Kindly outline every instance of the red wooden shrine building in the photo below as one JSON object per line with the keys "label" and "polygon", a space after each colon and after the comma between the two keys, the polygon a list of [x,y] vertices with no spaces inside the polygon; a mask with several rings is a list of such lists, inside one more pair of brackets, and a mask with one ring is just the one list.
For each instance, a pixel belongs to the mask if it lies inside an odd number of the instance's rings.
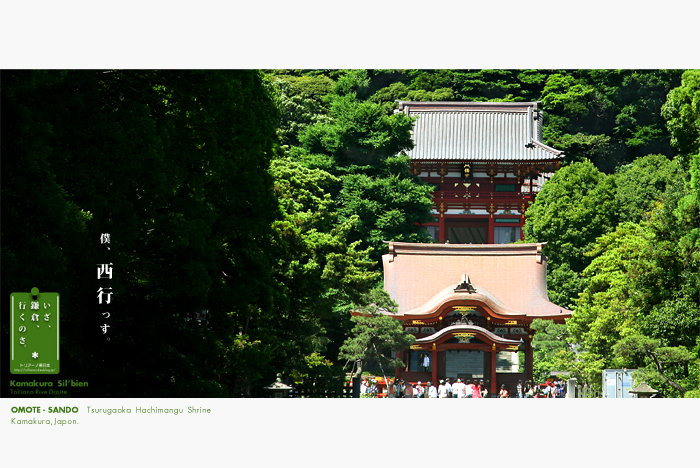
{"label": "red wooden shrine building", "polygon": [[[489,382],[489,391],[495,393],[502,383],[513,393],[518,380],[532,380],[532,334],[529,326],[535,318],[552,319],[561,324],[572,312],[549,301],[546,286],[546,259],[541,252],[542,244],[427,244],[390,242],[388,254],[383,255],[384,287],[398,305],[398,313],[391,316],[403,322],[404,329],[417,338],[410,350],[400,352],[399,356],[408,367],[397,370],[396,377],[413,382],[420,380],[436,382],[443,378],[482,379]],[[425,353],[429,358],[430,366],[425,370],[422,365]]]}
{"label": "red wooden shrine building", "polygon": [[[503,383],[513,392],[518,380],[532,380],[531,322],[536,318],[551,319],[562,324],[572,312],[549,301],[546,284],[546,258],[542,254],[542,244],[510,244],[522,238],[523,214],[547,179],[559,167],[564,154],[541,143],[542,114],[535,103],[401,102],[398,111],[417,117],[413,136],[415,147],[409,153],[412,171],[424,181],[434,185],[433,222],[426,224],[436,243],[422,244],[390,242],[388,254],[383,256],[384,287],[398,304],[398,313],[394,315],[417,340],[410,350],[399,353],[407,368],[397,370],[397,377],[409,381],[438,381],[443,378],[484,379],[493,395]],[[422,366],[425,354],[430,361],[427,369]]]}
{"label": "red wooden shrine building", "polygon": [[535,102],[514,103],[470,102],[400,102],[398,111],[417,118],[413,131],[414,149],[408,152],[411,159],[411,170],[422,180],[434,186],[433,222],[426,224],[435,241],[468,244],[500,244],[522,239],[523,214],[535,197],[544,182],[560,166],[564,153],[542,144],[542,114]]}

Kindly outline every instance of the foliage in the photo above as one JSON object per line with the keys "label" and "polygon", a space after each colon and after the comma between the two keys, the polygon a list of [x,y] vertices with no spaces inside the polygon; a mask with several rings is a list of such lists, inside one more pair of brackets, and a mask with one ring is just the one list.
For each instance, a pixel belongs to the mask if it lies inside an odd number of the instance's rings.
{"label": "foliage", "polygon": [[[567,153],[566,165],[548,182],[527,214],[526,240],[545,241],[552,301],[577,309],[566,329],[545,327],[536,334],[537,371],[570,370],[590,382],[599,381],[600,368],[624,361],[645,364],[652,357],[631,346],[614,346],[641,335],[653,341],[665,375],[689,389],[697,385],[698,363],[678,349],[697,357],[700,328],[700,173],[699,72],[656,70],[270,70],[265,76],[255,71],[34,71],[3,72],[2,289],[25,292],[34,286],[61,294],[66,324],[62,329],[65,378],[91,381],[87,396],[209,396],[254,395],[280,371],[306,380],[329,381],[342,371],[336,360],[343,343],[343,359],[374,351],[382,365],[393,366],[389,350],[409,344],[397,321],[377,311],[392,309],[387,297],[376,289],[384,241],[430,241],[420,224],[430,219],[431,189],[410,174],[404,152],[412,148],[410,117],[393,111],[398,100],[543,101],[545,142]],[[113,296],[109,335],[103,336],[98,327],[104,320],[91,292],[104,285],[94,279],[94,264],[114,263]],[[654,381],[668,395],[678,393],[659,373]],[[100,233],[113,236],[109,252],[98,243]],[[8,340],[7,311],[3,310],[3,336]],[[194,318],[203,308],[209,312],[206,322]],[[570,343],[576,339],[580,347],[574,356]],[[364,314],[350,319],[350,309]],[[679,164],[668,160],[677,152]]]}
{"label": "foliage", "polygon": [[602,370],[611,366],[613,361],[612,346],[622,338],[639,332],[640,328],[634,308],[629,303],[634,292],[628,276],[634,269],[635,262],[646,245],[645,239],[639,236],[640,226],[630,223],[623,223],[613,232],[600,237],[593,248],[587,255],[594,258],[584,272],[587,284],[577,303],[573,317],[567,321],[568,329],[575,341],[581,344],[583,356],[586,362],[595,363],[596,367],[589,370],[589,374],[597,378]]}
{"label": "foliage", "polygon": [[291,377],[295,383],[310,383],[317,387],[328,387],[328,382],[335,382],[341,386],[344,382],[344,377],[342,368],[333,364],[330,360],[326,359],[321,355],[314,352],[309,355],[304,357],[304,366],[299,370],[295,370],[290,372]]}
{"label": "foliage", "polygon": [[631,335],[617,342],[613,348],[615,354],[622,359],[636,367],[640,364],[639,360],[641,356],[648,363],[648,367],[639,370],[634,376],[635,381],[644,381],[656,389],[663,389],[665,394],[669,396],[682,396],[687,392],[689,384],[696,388],[700,382],[697,375],[691,375],[688,371],[688,364],[697,358],[697,354],[690,353],[684,346],[674,347],[661,347],[659,341],[640,335]]}
{"label": "foliage", "polygon": [[[407,171],[403,173],[388,174],[384,176],[361,173],[349,173],[343,177],[343,186],[337,197],[339,220],[341,221],[357,215],[358,221],[350,239],[360,241],[377,253],[373,259],[378,261],[385,248],[383,244],[386,241],[419,242],[429,242],[429,237],[425,231],[418,228],[416,224],[429,221],[432,204],[430,196],[431,188],[426,185],[419,184],[412,178],[406,175]],[[407,167],[406,158],[392,158],[385,166],[392,164]]]}
{"label": "foliage", "polygon": [[580,161],[584,158],[591,160],[602,172],[613,173],[619,165],[631,162],[636,158],[654,152],[670,156],[674,154],[668,143],[668,133],[660,113],[668,92],[679,83],[680,72],[663,70],[581,70],[573,72],[561,71],[547,77],[541,98],[545,107],[544,138],[548,144],[564,151],[569,161]]}
{"label": "foliage", "polygon": [[[570,367],[583,383],[600,386],[600,371],[612,367],[641,367],[639,375],[667,396],[677,396],[697,386],[700,321],[700,265],[698,261],[698,227],[700,223],[695,155],[690,153],[671,161],[665,155],[647,155],[619,168],[611,179],[613,201],[611,205],[597,207],[598,214],[613,213],[605,218],[610,221],[597,236],[588,238],[587,246],[578,251],[580,258],[572,261],[566,258],[563,265],[555,265],[549,276],[555,299],[564,278],[569,291],[579,287],[581,292],[573,307],[574,315],[566,324],[578,351]],[[563,202],[560,211],[533,208],[544,201],[556,200],[551,194],[575,193],[575,188],[569,187],[559,193],[557,185],[566,185],[558,176],[567,174],[564,167],[546,185],[528,215],[525,233],[546,233],[565,222],[570,223],[581,209],[577,203]],[[677,119],[669,124],[669,130],[684,135],[693,134],[693,129],[681,124],[679,109],[685,105],[685,116],[692,110],[692,80],[684,80],[684,87],[669,94],[669,101],[664,107],[666,117]],[[616,95],[604,92],[614,103],[626,86],[641,80],[640,88],[647,86],[651,93],[648,99],[635,92],[636,98],[646,109],[659,107],[657,96],[666,85],[661,85],[657,74],[632,73],[620,75],[623,79]],[[617,118],[616,134],[631,132],[628,118],[635,113],[638,123],[643,119],[630,103]],[[648,134],[661,135],[657,123],[649,123],[654,128]],[[548,353],[542,362],[551,362],[556,354]],[[582,108],[568,107],[571,112],[583,112]],[[610,79],[590,74],[597,81]],[[585,238],[582,232],[573,232],[574,236]],[[561,240],[568,240],[566,235],[555,234]],[[570,105],[565,99],[556,105]],[[576,97],[563,88],[568,97]],[[586,194],[576,194],[585,201]],[[593,183],[587,186],[593,194]],[[638,133],[645,133],[637,126]]]}
{"label": "foliage", "polygon": [[682,177],[682,171],[678,164],[662,155],[649,155],[635,159],[632,163],[620,167],[615,175],[616,188],[615,203],[619,208],[620,222],[639,222],[643,219],[647,219],[654,205],[665,192],[667,186]]}
{"label": "foliage", "polygon": [[544,110],[544,143],[566,152],[568,162],[590,160],[600,170],[608,174],[644,155],[656,153],[671,157],[676,153],[669,143],[669,132],[661,115],[661,109],[670,91],[681,83],[682,70],[483,70],[374,70],[369,76],[372,93],[369,100],[394,105],[394,100],[433,101],[542,101]]}
{"label": "foliage", "polygon": [[568,338],[568,332],[565,324],[557,324],[550,320],[534,319],[530,327],[535,333],[532,340],[533,354],[533,379],[537,382],[543,382],[549,378],[552,371],[569,370],[568,364],[573,356]]}
{"label": "foliage", "polygon": [[333,203],[327,190],[340,180],[321,169],[310,169],[288,158],[279,158],[272,162],[270,172],[274,179],[274,188],[283,215],[272,225],[276,233],[273,250],[276,261],[274,276],[277,283],[275,307],[276,312],[265,325],[266,334],[276,343],[275,359],[285,366],[278,370],[300,375],[308,372],[310,356],[321,356],[330,340],[325,336],[327,327],[334,327],[338,318],[333,311],[340,300],[359,300],[363,291],[367,291],[380,274],[369,271],[373,264],[368,258],[369,250],[358,250],[359,241],[348,243],[347,234],[357,221],[357,217],[351,217],[340,223],[336,223],[336,214],[332,211]]}
{"label": "foliage", "polygon": [[[696,341],[700,331],[700,307],[698,296],[698,269],[693,257],[683,250],[681,240],[692,234],[693,228],[675,215],[679,200],[684,199],[685,185],[683,177],[668,183],[660,202],[647,218],[638,224],[622,223],[613,232],[600,237],[587,255],[594,258],[584,272],[586,287],[577,302],[574,315],[567,323],[569,331],[582,348],[581,357],[584,363],[590,363],[588,373],[595,380],[596,373],[607,367],[634,366],[635,362],[629,362],[631,353],[613,353],[614,346],[634,336],[644,335],[666,349],[681,347],[694,350],[696,356],[699,345]],[[652,375],[649,379],[671,392],[673,387],[665,384]],[[685,365],[683,378],[687,378],[693,371]],[[619,360],[624,355],[628,361]]]}
{"label": "foliage", "polygon": [[415,337],[403,331],[402,323],[385,313],[396,313],[396,305],[383,289],[374,289],[361,301],[366,305],[357,307],[351,321],[355,324],[350,335],[341,347],[339,357],[358,365],[357,374],[361,374],[363,366],[370,360],[377,361],[386,379],[386,371],[406,366],[401,360],[391,356],[392,352],[404,349],[412,343]]}
{"label": "foliage", "polygon": [[615,186],[614,179],[598,171],[590,161],[574,163],[557,171],[551,180],[547,182],[525,214],[526,220],[524,231],[526,242],[547,242],[544,251],[549,258],[548,281],[552,301],[570,308],[581,289],[580,275],[590,261],[583,254],[588,251],[597,237],[612,230],[617,223],[617,211],[613,202],[615,194]]}
{"label": "foliage", "polygon": [[280,117],[277,127],[277,134],[281,146],[299,145],[297,135],[310,125],[327,121],[327,110],[321,98],[331,91],[332,81],[326,77],[305,77],[299,78],[287,76],[283,77],[267,77],[267,81],[274,91],[276,106],[280,112]]}
{"label": "foliage", "polygon": [[686,157],[700,152],[700,70],[688,70],[683,73],[681,85],[669,92],[668,99],[662,109],[662,114],[666,120],[668,128],[671,134],[671,144],[680,151],[683,163],[687,167]]}
{"label": "foliage", "polygon": [[454,88],[457,99],[468,101],[535,101],[539,99],[539,92],[546,76],[550,72],[534,70],[490,70],[458,70],[453,73]]}
{"label": "foliage", "polygon": [[[267,344],[236,346],[238,332],[256,342],[253,333],[258,317],[270,311],[271,286],[270,263],[266,248],[277,209],[267,168],[273,149],[277,113],[257,71],[192,72],[188,71],[87,71],[24,71],[3,73],[3,177],[2,194],[3,214],[2,237],[3,291],[22,291],[34,286],[62,294],[63,376],[89,382],[88,394],[106,396],[222,396],[235,392],[249,368],[246,358],[261,358],[238,349],[265,351]],[[114,263],[108,334],[104,335],[98,326],[106,322],[93,296],[98,287],[107,285],[95,279],[95,264]],[[111,233],[111,250],[100,245],[100,233]],[[208,308],[208,323],[198,324],[194,314]]]}
{"label": "foliage", "polygon": [[358,100],[352,92],[346,95],[334,95],[330,101],[329,115],[332,120],[328,123],[321,123],[307,127],[298,137],[303,147],[310,153],[321,153],[333,156],[337,164],[341,166],[356,164],[363,165],[380,163],[389,156],[393,156],[413,147],[410,135],[412,128],[413,120],[404,114],[387,115],[385,109],[379,104]]}
{"label": "foliage", "polygon": [[691,182],[685,182],[682,178],[668,188],[659,208],[652,213],[645,234],[650,240],[648,250],[640,256],[637,275],[633,277],[633,286],[638,292],[635,297],[635,303],[643,317],[643,331],[653,338],[659,339],[667,346],[695,346],[695,339],[700,333],[700,263],[697,252],[698,214],[698,196],[700,190],[693,188],[692,181],[695,176],[691,176]]}
{"label": "foliage", "polygon": [[294,160],[310,168],[324,169],[339,178],[339,183],[329,189],[338,217],[337,222],[343,224],[355,219],[348,233],[348,242],[360,242],[361,249],[371,248],[371,259],[377,263],[384,252],[384,241],[429,241],[430,237],[419,224],[430,219],[430,209],[432,205],[431,189],[409,173],[409,159],[399,153],[412,148],[411,132],[413,120],[403,114],[395,114],[378,102],[357,97],[368,94],[373,87],[372,80],[384,75],[377,71],[370,73],[360,70],[340,71],[332,92],[322,98],[328,110],[325,120],[303,128],[297,135],[300,145],[290,147],[288,153]]}
{"label": "foliage", "polygon": [[677,396],[696,386],[700,363],[697,358],[700,347],[700,298],[699,292],[700,276],[697,261],[684,247],[688,238],[692,239],[695,219],[677,216],[679,201],[697,196],[691,185],[680,178],[668,184],[664,194],[648,218],[637,224],[621,223],[614,232],[600,237],[588,255],[595,258],[584,272],[587,285],[579,299],[573,316],[567,323],[570,333],[582,347],[580,355],[592,383],[596,383],[595,374],[607,367],[641,367],[640,376],[667,396]]}

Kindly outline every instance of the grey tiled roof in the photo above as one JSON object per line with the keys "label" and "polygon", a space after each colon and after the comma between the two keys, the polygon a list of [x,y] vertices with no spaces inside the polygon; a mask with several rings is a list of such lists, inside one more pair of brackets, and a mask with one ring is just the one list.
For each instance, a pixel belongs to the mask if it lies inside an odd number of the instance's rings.
{"label": "grey tiled roof", "polygon": [[413,102],[399,101],[399,111],[418,118],[414,127],[414,149],[408,152],[412,160],[475,161],[531,161],[554,160],[564,158],[563,152],[542,144],[542,115],[535,102],[503,103],[481,102]]}

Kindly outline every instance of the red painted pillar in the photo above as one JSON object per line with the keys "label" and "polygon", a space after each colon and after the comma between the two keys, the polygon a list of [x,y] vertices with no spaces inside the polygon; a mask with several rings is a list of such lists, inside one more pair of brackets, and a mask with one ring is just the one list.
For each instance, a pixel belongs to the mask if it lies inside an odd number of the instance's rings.
{"label": "red painted pillar", "polygon": [[491,353],[491,381],[490,390],[491,396],[497,392],[497,385],[496,378],[497,380],[496,369],[496,361],[497,351],[495,345],[493,345]]}
{"label": "red painted pillar", "polygon": [[495,222],[493,216],[492,214],[489,218],[488,229],[488,243],[493,245],[495,241],[495,237],[494,233],[495,229]]}
{"label": "red painted pillar", "polygon": [[432,383],[436,385],[437,387],[438,381],[438,376],[437,367],[438,363],[437,356],[438,358],[438,353],[436,349],[435,344],[433,344],[432,355]]}
{"label": "red painted pillar", "polygon": [[446,228],[446,224],[444,215],[441,212],[439,219],[439,241],[440,243],[444,243],[448,238],[448,234]]}

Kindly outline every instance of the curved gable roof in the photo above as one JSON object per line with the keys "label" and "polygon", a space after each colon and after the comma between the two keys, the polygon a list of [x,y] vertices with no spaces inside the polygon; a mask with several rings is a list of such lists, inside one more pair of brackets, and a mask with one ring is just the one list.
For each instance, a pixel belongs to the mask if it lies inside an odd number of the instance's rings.
{"label": "curved gable roof", "polygon": [[489,341],[503,345],[520,345],[522,341],[507,339],[499,336],[481,327],[468,325],[453,325],[440,330],[429,336],[418,339],[414,342],[417,344],[430,343],[430,342],[439,341],[447,335],[449,336],[461,332],[472,332],[488,339]]}
{"label": "curved gable roof", "polygon": [[[455,297],[480,300],[487,305],[492,304],[494,312],[506,315],[525,315],[529,317],[568,317],[572,312],[549,301],[546,284],[546,259],[542,254],[542,244],[485,244],[481,245],[449,244],[428,244],[389,242],[389,253],[383,256],[384,276],[384,288],[398,305],[398,315],[420,312],[424,313]],[[474,294],[451,292],[466,274],[477,290]]]}
{"label": "curved gable roof", "polygon": [[446,304],[451,303],[460,303],[466,300],[476,302],[480,302],[497,314],[507,316],[522,316],[523,313],[505,306],[498,298],[480,285],[474,284],[473,285],[477,292],[469,293],[455,290],[459,285],[458,283],[449,286],[438,293],[425,303],[413,309],[404,312],[402,315],[412,315],[419,316],[432,314]]}

